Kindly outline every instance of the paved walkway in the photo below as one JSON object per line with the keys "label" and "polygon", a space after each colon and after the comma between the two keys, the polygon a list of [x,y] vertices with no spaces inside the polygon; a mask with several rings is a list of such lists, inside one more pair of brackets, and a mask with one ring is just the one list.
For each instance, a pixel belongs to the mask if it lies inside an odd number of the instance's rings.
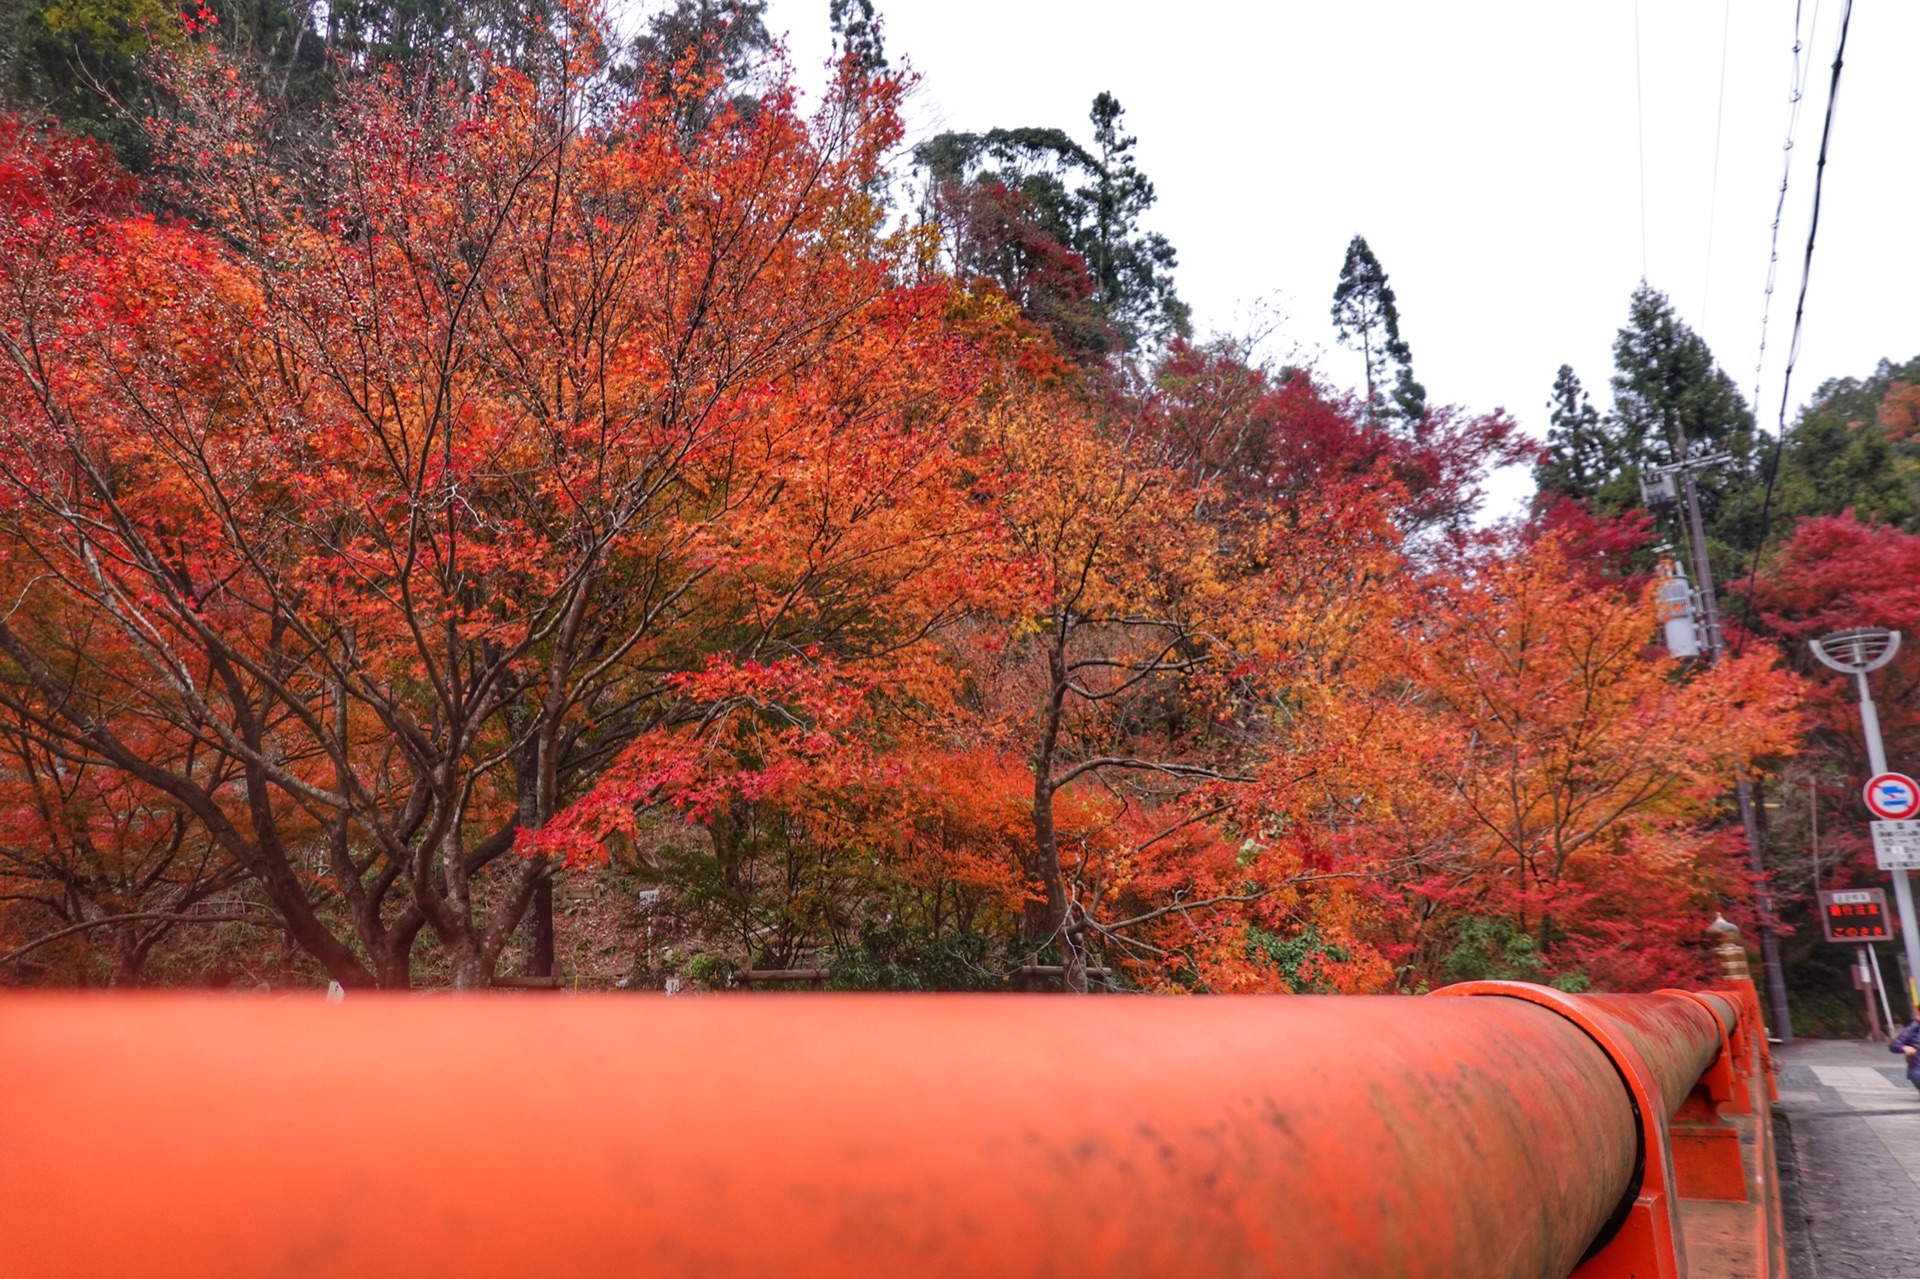
{"label": "paved walkway", "polygon": [[1880,1044],[1816,1040],[1774,1050],[1779,1069],[1779,1162],[1793,1279],[1851,1279],[1855,1276],[1920,1279],[1920,1093],[1905,1081],[1902,1061]]}

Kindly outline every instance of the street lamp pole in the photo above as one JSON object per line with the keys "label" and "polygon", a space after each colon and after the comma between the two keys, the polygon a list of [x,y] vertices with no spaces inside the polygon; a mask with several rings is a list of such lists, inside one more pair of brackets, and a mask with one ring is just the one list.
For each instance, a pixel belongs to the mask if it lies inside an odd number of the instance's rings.
{"label": "street lamp pole", "polygon": [[[1829,668],[1854,676],[1856,685],[1871,777],[1889,772],[1876,705],[1872,699],[1867,674],[1888,664],[1900,649],[1901,633],[1880,628],[1861,628],[1827,635],[1809,642],[1814,655]],[[1920,922],[1916,921],[1914,895],[1908,871],[1902,867],[1891,870],[1908,971],[1907,990],[1910,1009],[1920,1016],[1920,995],[1916,995],[1915,980],[1920,974]]]}

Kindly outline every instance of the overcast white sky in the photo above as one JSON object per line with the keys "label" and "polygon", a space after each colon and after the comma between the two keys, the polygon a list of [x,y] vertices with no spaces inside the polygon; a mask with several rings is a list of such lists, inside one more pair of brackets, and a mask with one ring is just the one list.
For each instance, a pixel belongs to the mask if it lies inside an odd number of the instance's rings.
{"label": "overcast white sky", "polygon": [[[1392,278],[1417,373],[1434,401],[1508,410],[1537,435],[1555,369],[1570,361],[1604,408],[1612,339],[1643,266],[1634,0],[1544,3],[1540,0],[1277,0],[1176,4],[1102,0],[881,0],[889,56],[922,76],[910,113],[911,141],[943,130],[1056,124],[1088,140],[1087,106],[1102,89],[1117,94],[1161,201],[1149,219],[1179,250],[1178,286],[1203,330],[1242,331],[1249,304],[1278,299],[1286,317],[1280,340],[1319,353],[1318,368],[1338,383],[1357,380],[1358,360],[1333,344],[1327,308],[1347,240],[1364,233]],[[1645,124],[1645,274],[1705,336],[1723,365],[1751,394],[1768,246],[1788,120],[1795,0],[1639,0],[1639,74]],[[1912,149],[1920,124],[1920,3],[1864,0],[1853,14],[1793,403],[1828,377],[1867,374],[1880,358],[1920,355],[1920,259],[1914,237],[1920,178]],[[1797,136],[1762,395],[1762,423],[1775,419],[1842,0],[1802,0],[1807,83]],[[769,27],[785,36],[804,85],[828,55],[827,0],[770,0]],[[1511,507],[1531,485],[1514,475],[1499,484],[1497,505]],[[1714,176],[1724,25],[1726,59],[1717,187]]]}

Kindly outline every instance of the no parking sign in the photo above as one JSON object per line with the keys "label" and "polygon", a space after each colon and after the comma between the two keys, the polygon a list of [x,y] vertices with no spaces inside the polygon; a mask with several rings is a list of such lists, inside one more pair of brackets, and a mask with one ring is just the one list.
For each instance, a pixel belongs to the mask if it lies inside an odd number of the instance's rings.
{"label": "no parking sign", "polygon": [[1868,782],[1863,793],[1866,805],[1876,817],[1888,821],[1904,821],[1920,814],[1920,785],[1907,775],[1889,772],[1877,775]]}

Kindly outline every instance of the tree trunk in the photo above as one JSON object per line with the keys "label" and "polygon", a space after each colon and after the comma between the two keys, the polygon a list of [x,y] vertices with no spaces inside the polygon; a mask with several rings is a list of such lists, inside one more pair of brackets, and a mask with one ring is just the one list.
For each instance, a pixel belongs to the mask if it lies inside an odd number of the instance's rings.
{"label": "tree trunk", "polygon": [[114,968],[110,981],[112,987],[118,989],[133,989],[140,985],[144,962],[150,950],[152,939],[141,939],[137,925],[116,928],[117,943]]}
{"label": "tree trunk", "polygon": [[1062,930],[1061,941],[1063,973],[1062,978],[1063,990],[1069,993],[1086,994],[1090,990],[1083,931],[1079,926],[1068,926]]}
{"label": "tree trunk", "polygon": [[1054,762],[1070,680],[1065,659],[1065,623],[1057,629],[1047,652],[1051,688],[1040,748],[1036,756],[1033,820],[1037,868],[1045,893],[1044,914],[1034,932],[1044,942],[1057,942],[1062,956],[1064,990],[1085,994],[1088,985],[1079,931],[1068,926],[1069,903],[1060,865],[1053,803],[1057,791],[1053,780]]}
{"label": "tree trunk", "polygon": [[376,973],[378,987],[382,989],[404,990],[411,988],[411,950],[421,925],[418,912],[415,906],[390,928],[382,929],[370,951]]}
{"label": "tree trunk", "polygon": [[543,876],[536,883],[522,923],[522,969],[527,976],[552,977],[554,972],[553,882],[551,876]]}
{"label": "tree trunk", "polygon": [[486,990],[491,988],[494,974],[494,963],[484,952],[469,941],[464,940],[456,947],[450,947],[453,960],[453,988],[462,991]]}

